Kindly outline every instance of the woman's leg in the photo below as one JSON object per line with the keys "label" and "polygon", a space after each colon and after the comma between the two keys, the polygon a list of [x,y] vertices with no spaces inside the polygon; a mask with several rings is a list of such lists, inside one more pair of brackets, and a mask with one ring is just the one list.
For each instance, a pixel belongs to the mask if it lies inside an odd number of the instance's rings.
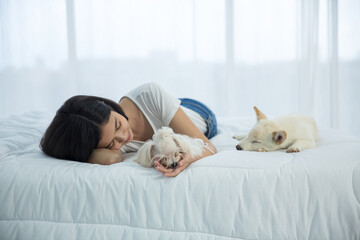
{"label": "woman's leg", "polygon": [[204,104],[196,100],[188,98],[179,98],[181,101],[181,106],[185,107],[194,111],[200,114],[201,116],[205,121],[207,125],[207,131],[204,135],[209,139],[216,135],[217,131],[217,121],[214,113]]}

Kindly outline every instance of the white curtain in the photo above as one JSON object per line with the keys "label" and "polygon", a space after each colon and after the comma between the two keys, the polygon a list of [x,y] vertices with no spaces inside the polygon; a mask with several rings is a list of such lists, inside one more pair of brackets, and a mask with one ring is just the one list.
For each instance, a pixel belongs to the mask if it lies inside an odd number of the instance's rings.
{"label": "white curtain", "polygon": [[360,135],[360,41],[360,1],[355,0],[151,0],[7,0],[0,0],[0,118],[33,110],[39,110],[54,113],[68,97],[78,94],[98,95],[118,101],[121,96],[141,83],[152,81],[159,83],[175,96],[196,98],[210,106],[219,117],[239,117],[255,119],[252,107],[255,105],[270,117],[296,112],[313,115],[321,128],[333,127],[354,135]]}

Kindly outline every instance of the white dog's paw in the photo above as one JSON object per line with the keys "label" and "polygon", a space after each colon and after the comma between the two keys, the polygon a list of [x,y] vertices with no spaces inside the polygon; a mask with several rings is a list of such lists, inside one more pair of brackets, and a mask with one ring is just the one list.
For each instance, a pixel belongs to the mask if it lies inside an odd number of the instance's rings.
{"label": "white dog's paw", "polygon": [[299,148],[291,146],[292,147],[290,147],[285,151],[288,153],[300,152]]}

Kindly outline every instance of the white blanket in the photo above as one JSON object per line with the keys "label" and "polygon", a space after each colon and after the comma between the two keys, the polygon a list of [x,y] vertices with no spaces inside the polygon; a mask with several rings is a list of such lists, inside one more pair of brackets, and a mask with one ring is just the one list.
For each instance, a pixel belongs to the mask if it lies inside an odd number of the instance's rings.
{"label": "white blanket", "polygon": [[124,162],[107,166],[54,159],[44,155],[39,149],[39,141],[52,116],[39,112],[33,112],[19,116],[14,116],[0,121],[0,239],[184,239],[360,239],[360,138],[346,135],[331,129],[321,129],[317,148],[305,150],[299,153],[271,152],[267,153],[239,151],[235,149],[236,142],[231,135],[245,133],[253,126],[251,122],[238,119],[219,119],[219,134],[211,140],[218,149],[219,153],[193,163],[178,176],[174,178],[166,178],[154,169],[144,168],[133,162],[135,154],[127,154]]}

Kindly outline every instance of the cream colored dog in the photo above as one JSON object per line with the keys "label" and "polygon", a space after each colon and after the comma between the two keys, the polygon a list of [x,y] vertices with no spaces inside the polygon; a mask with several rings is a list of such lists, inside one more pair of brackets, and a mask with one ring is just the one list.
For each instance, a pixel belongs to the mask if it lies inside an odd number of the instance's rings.
{"label": "cream colored dog", "polygon": [[236,146],[236,149],[241,150],[256,151],[263,152],[284,149],[289,153],[302,151],[304,149],[316,147],[316,142],[318,134],[317,127],[314,119],[308,116],[296,115],[287,115],[271,120],[266,117],[261,111],[254,107],[257,117],[257,122],[253,128],[252,128],[247,136],[234,136],[234,138],[240,141]]}
{"label": "cream colored dog", "polygon": [[191,157],[195,157],[201,155],[203,151],[204,143],[202,139],[196,138],[192,138],[188,136],[179,134],[175,134],[171,128],[167,127],[164,127],[155,132],[151,140],[149,140],[138,150],[136,158],[134,161],[145,167],[154,167],[154,161],[158,160],[160,164],[167,168],[175,168],[180,160],[183,158],[183,154],[191,154]]}

